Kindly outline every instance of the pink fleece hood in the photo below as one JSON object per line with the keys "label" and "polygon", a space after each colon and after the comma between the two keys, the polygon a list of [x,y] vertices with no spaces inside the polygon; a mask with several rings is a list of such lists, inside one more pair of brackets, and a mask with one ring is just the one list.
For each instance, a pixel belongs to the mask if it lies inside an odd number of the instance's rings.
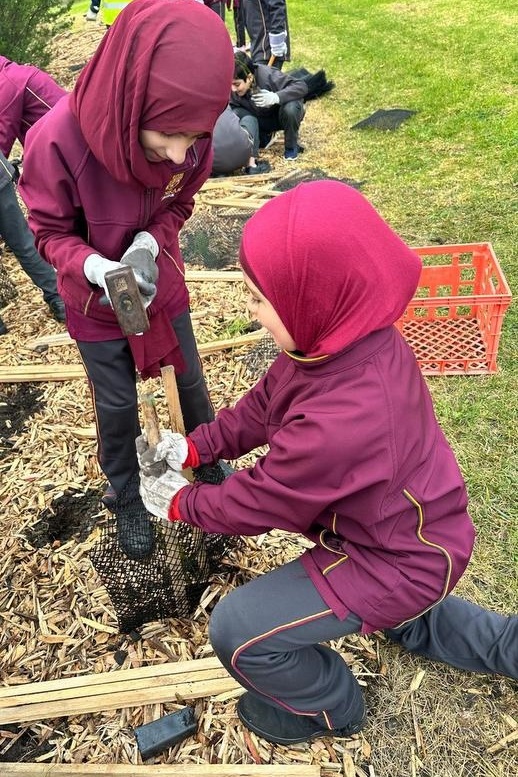
{"label": "pink fleece hood", "polygon": [[372,332],[393,324],[403,313],[417,286],[421,268],[420,259],[396,234],[358,191],[340,182],[327,180],[301,184],[264,205],[246,224],[241,242],[240,259],[243,270],[271,303],[301,352],[308,357],[318,357],[339,352],[349,345]]}

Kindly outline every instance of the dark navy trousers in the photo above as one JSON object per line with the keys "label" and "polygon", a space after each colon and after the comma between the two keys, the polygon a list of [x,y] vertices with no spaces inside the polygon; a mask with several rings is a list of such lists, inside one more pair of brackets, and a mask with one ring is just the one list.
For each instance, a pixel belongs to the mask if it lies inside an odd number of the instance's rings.
{"label": "dark navy trousers", "polygon": [[[229,672],[239,683],[271,704],[298,714],[311,715],[322,725],[337,729],[362,718],[363,709],[362,691],[340,653],[321,643],[360,631],[361,619],[352,613],[344,620],[339,620],[322,600],[299,560],[295,560],[236,589],[221,600],[214,609],[209,625],[209,637],[216,654]],[[506,617],[451,595],[422,616],[399,628],[387,631],[387,635],[409,650],[462,669],[484,673],[496,673],[518,679],[518,616]]]}
{"label": "dark navy trousers", "polygon": [[[141,432],[138,413],[135,364],[126,338],[101,342],[77,342],[87,373],[92,394],[97,430],[99,464],[116,493],[120,492],[138,467],[136,455],[135,439]],[[201,423],[213,420],[214,412],[205,382],[193,332],[190,315],[187,311],[172,321],[186,365],[185,371],[176,376],[180,401],[185,426],[187,434]]]}
{"label": "dark navy trousers", "polygon": [[29,227],[18,202],[14,185],[9,182],[0,188],[0,235],[15,256],[22,268],[34,284],[42,290],[44,301],[50,303],[60,299],[57,289],[56,271],[41,257],[36,249],[33,235]]}

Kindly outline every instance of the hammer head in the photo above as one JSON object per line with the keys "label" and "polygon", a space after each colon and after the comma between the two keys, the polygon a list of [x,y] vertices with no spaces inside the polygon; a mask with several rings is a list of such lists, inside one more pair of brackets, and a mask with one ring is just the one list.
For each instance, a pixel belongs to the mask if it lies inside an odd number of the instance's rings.
{"label": "hammer head", "polygon": [[105,279],[111,302],[119,324],[124,335],[141,334],[149,329],[149,323],[147,315],[137,284],[133,271],[129,266],[121,265],[120,267],[106,273]]}

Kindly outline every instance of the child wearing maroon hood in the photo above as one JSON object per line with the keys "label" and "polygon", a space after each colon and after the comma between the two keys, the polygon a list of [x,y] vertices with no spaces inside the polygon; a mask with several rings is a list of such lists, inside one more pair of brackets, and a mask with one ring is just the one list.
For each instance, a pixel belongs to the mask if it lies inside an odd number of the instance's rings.
{"label": "child wearing maroon hood", "polygon": [[[213,418],[213,410],[204,381],[189,314],[189,298],[178,240],[179,231],[193,211],[194,196],[212,171],[211,133],[218,117],[227,104],[233,69],[233,53],[229,34],[218,15],[194,0],[135,0],[124,9],[81,74],[73,91],[28,133],[21,189],[29,210],[29,219],[40,253],[57,269],[59,289],[66,305],[67,329],[77,342],[91,385],[97,426],[100,464],[111,485],[105,498],[117,516],[120,545],[130,558],[145,558],[154,546],[153,530],[143,505],[134,519],[134,506],[139,497],[135,436],[139,434],[135,366],[143,379],[159,375],[161,365],[173,364],[177,370],[181,406],[187,431]],[[124,337],[109,302],[104,274],[123,263],[132,268],[149,318],[150,328],[144,335]]]}
{"label": "child wearing maroon hood", "polygon": [[32,281],[42,292],[51,314],[59,322],[65,322],[65,306],[58,293],[55,270],[45,262],[36,250],[33,237],[17,198],[15,185],[19,175],[19,168],[8,159],[16,139],[24,147],[26,132],[59,101],[66,92],[49,74],[32,65],[21,65],[0,55],[0,236],[13,253],[22,268]]}
{"label": "child wearing maroon hood", "polygon": [[[269,741],[288,745],[322,736],[348,736],[362,729],[365,708],[359,684],[339,654],[323,643],[354,632],[369,633],[381,629],[406,648],[463,669],[518,677],[518,618],[490,612],[450,594],[468,564],[474,540],[465,486],[455,458],[435,417],[429,392],[411,349],[394,326],[414,294],[420,274],[420,260],[387,225],[360,193],[338,181],[304,183],[263,206],[246,224],[241,242],[241,264],[249,294],[248,308],[283,350],[265,375],[233,408],[220,411],[214,422],[199,427],[186,438],[168,432],[154,449],[141,437],[137,442],[141,467],[141,494],[151,513],[170,521],[183,521],[209,532],[257,535],[276,528],[301,534],[313,544],[301,557],[234,590],[216,605],[210,621],[210,639],[219,660],[247,691],[239,700],[237,710],[243,725]],[[185,466],[238,457],[266,443],[270,449],[250,468],[237,471],[219,486],[189,485],[179,472]],[[157,478],[154,468],[165,459],[168,470]]]}

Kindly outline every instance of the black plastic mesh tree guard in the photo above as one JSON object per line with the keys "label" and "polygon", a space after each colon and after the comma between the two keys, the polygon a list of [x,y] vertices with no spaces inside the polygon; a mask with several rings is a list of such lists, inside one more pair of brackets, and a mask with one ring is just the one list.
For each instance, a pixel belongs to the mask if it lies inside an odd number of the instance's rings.
{"label": "black plastic mesh tree guard", "polygon": [[248,374],[252,379],[259,380],[267,371],[280,352],[279,348],[271,335],[267,334],[259,340],[249,352],[240,358],[243,363]]}
{"label": "black plastic mesh tree guard", "polygon": [[[224,562],[229,551],[239,543],[239,538],[225,535],[207,534],[182,522],[167,525],[152,515],[147,514],[154,531],[154,544],[152,552],[145,558],[138,560],[129,558],[121,548],[115,515],[108,516],[103,523],[99,539],[90,551],[90,560],[107,591],[116,615],[121,633],[129,633],[146,623],[171,617],[187,617],[193,613],[213,574],[231,570],[229,564]],[[196,473],[196,479],[215,484],[225,479],[223,472],[215,479],[218,468],[205,467]],[[130,525],[132,510],[136,516],[142,509],[142,502],[137,497],[126,505]]]}
{"label": "black plastic mesh tree guard", "polygon": [[[241,209],[231,208],[213,208],[195,213],[188,221],[180,233],[180,245],[185,262],[190,265],[200,265],[208,269],[220,269],[239,265],[239,248],[242,232],[246,222],[255,211],[255,206],[251,205],[249,210],[245,207]],[[287,191],[300,183],[318,180],[338,180],[359,190],[365,182],[347,178],[337,178],[330,176],[320,168],[295,170],[278,179],[272,187],[273,191]],[[235,176],[235,184],[243,186],[243,176]],[[233,190],[227,187],[226,196]]]}
{"label": "black plastic mesh tree guard", "polygon": [[293,171],[279,180],[274,184],[273,189],[277,191],[287,191],[302,183],[320,180],[332,180],[341,182],[359,190],[365,182],[347,178],[339,178],[329,175],[320,168],[311,168]]}

